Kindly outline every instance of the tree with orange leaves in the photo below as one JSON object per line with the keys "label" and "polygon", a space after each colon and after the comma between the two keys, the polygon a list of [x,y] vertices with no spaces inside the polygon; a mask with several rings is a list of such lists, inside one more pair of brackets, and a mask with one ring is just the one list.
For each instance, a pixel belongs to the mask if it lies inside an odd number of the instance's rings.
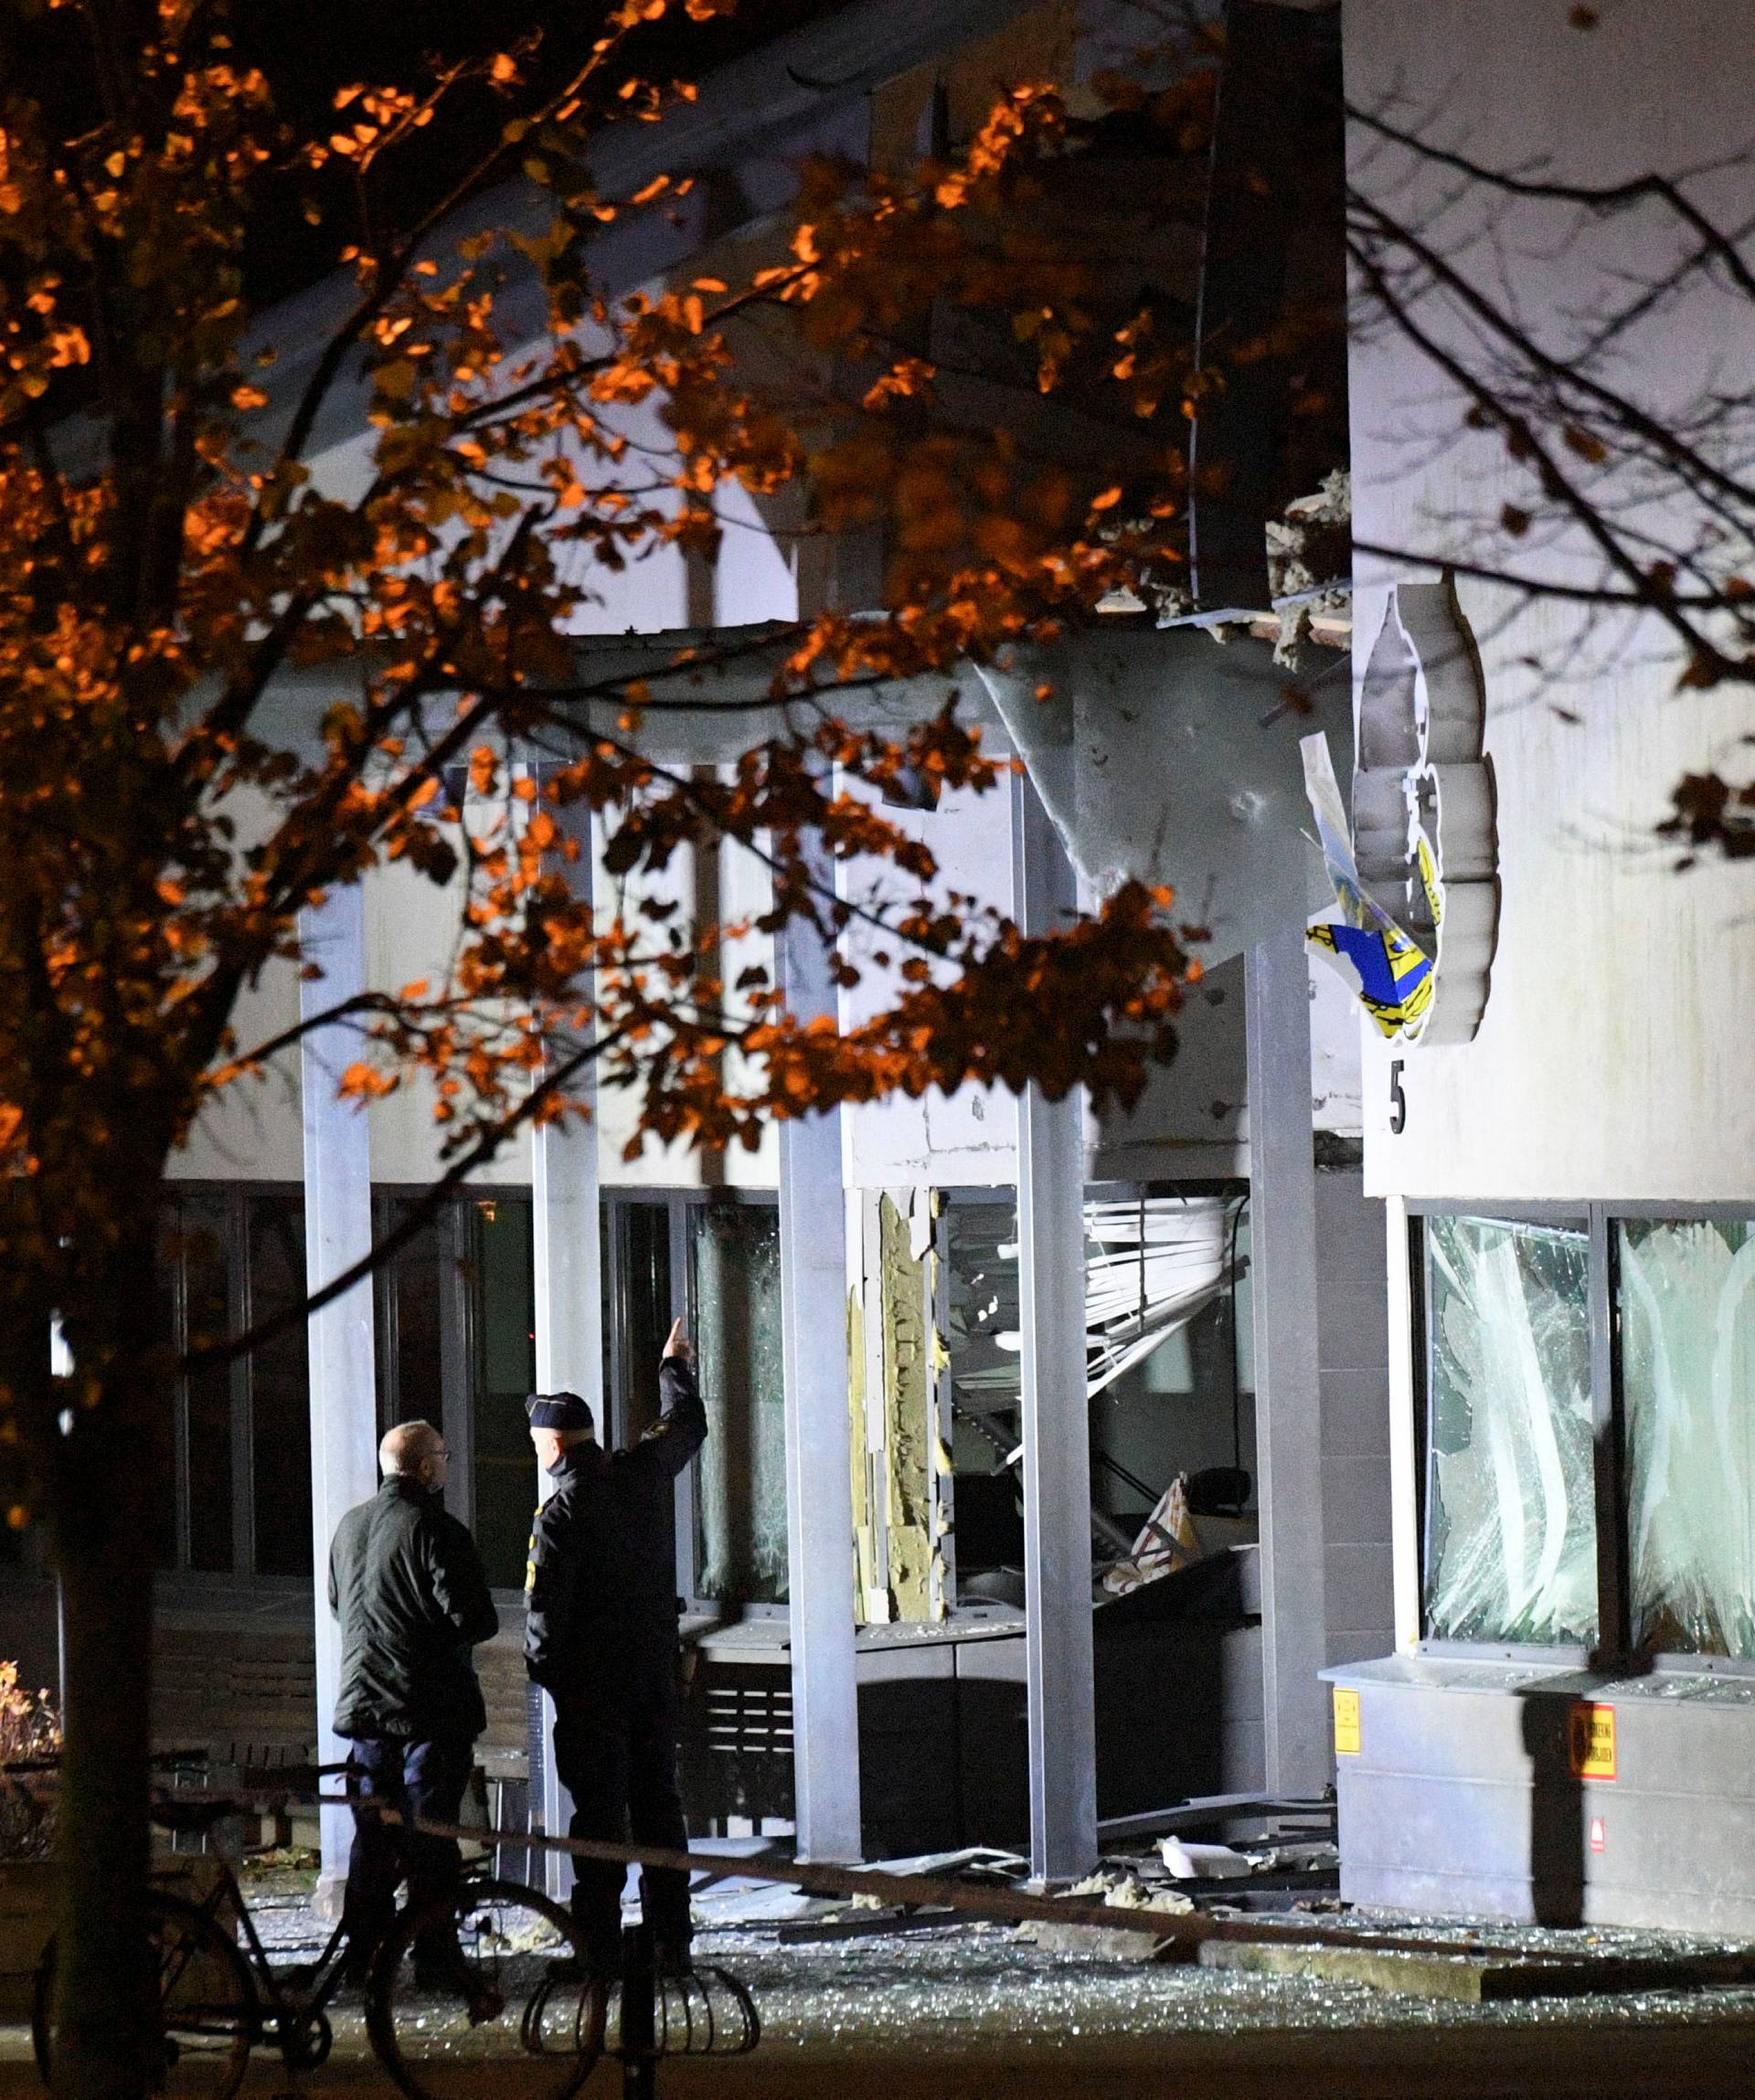
{"label": "tree with orange leaves", "polygon": [[[145,1866],[153,1490],[175,1364],[157,1331],[153,1284],[156,1192],[203,1108],[321,1023],[353,1022],[362,1047],[343,1087],[370,1097],[422,1072],[435,1087],[446,1191],[532,1124],[581,1113],[587,1074],[638,1093],[642,1135],[709,1147],[753,1141],[767,1119],[974,1080],[1129,1102],[1169,1049],[1187,962],[1164,895],[1130,884],[1063,933],[1028,938],[1001,915],[934,891],[931,855],[881,810],[886,791],[992,788],[1003,771],[952,705],[894,732],[857,726],[848,696],[1076,630],[1119,592],[1160,600],[1182,589],[1186,413],[1204,381],[1151,287],[1103,252],[1079,156],[1090,126],[1045,84],[1002,91],[964,146],[904,170],[809,169],[792,230],[744,269],[613,299],[596,283],[594,243],[606,226],[674,209],[687,183],[657,177],[625,197],[596,187],[590,143],[610,125],[656,122],[690,90],[644,79],[638,54],[667,0],[610,6],[577,50],[549,38],[340,92],[314,128],[288,113],[218,0],[66,0],[45,14],[0,7],[0,1135],[6,1170],[3,1437],[21,1460],[19,1507],[47,1523],[68,1615],[57,2090],[135,2095],[153,2082],[138,1992]],[[672,549],[711,559],[721,530],[715,493],[733,483],[825,545],[864,533],[886,549],[880,600],[763,634],[762,734],[716,771],[667,767],[650,749],[656,680],[594,673],[575,645],[595,575]],[[660,904],[591,907],[569,870],[582,807],[602,822],[612,871],[659,871],[682,849],[732,839],[763,857],[772,881],[764,934],[803,918],[829,944],[860,909],[900,988],[884,1013],[844,1033],[796,1021],[762,970],[720,981],[725,927],[679,925]],[[267,1043],[239,1039],[239,1000],[275,965],[301,965],[300,911],[396,860],[462,892],[462,934],[446,980],[359,996]],[[251,291],[253,229],[290,196],[337,239],[346,309],[314,355]],[[1198,178],[1211,101],[1198,50],[1175,90],[1173,177]],[[321,433],[345,410],[366,439],[364,480],[343,489],[318,469]],[[887,903],[855,906],[820,871],[855,859],[895,871]],[[642,458],[617,418],[659,399],[668,453]],[[505,811],[485,834],[460,821],[459,773]],[[750,646],[729,632],[699,648],[720,669]],[[50,1374],[50,1320],[70,1346],[71,1376]],[[436,153],[456,111],[495,114]],[[286,687],[320,697],[288,727]],[[399,156],[420,153],[423,179],[399,183]]]}

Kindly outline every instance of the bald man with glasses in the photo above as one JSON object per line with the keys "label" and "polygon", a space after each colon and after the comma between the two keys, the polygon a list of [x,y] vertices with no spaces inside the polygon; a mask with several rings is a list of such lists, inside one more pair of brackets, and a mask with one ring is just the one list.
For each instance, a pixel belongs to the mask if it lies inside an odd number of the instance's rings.
{"label": "bald man with glasses", "polygon": [[[409,1816],[455,1825],[472,1768],[474,1741],[485,1725],[485,1710],[470,1650],[498,1631],[498,1619],[478,1550],[468,1529],[443,1509],[442,1494],[450,1455],[441,1432],[425,1421],[409,1421],[389,1429],[378,1448],[382,1484],[373,1500],[350,1511],[337,1528],[330,1554],[329,1596],[343,1638],[335,1732],[350,1740],[349,1789]],[[396,1885],[406,1874],[412,1902],[445,1904],[462,1876],[456,1843],[409,1831],[362,1805],[356,1808],[356,1830],[345,1906],[352,1966],[358,1974],[394,1919]],[[417,1974],[436,1986],[468,1984],[448,1918],[415,1943]]]}

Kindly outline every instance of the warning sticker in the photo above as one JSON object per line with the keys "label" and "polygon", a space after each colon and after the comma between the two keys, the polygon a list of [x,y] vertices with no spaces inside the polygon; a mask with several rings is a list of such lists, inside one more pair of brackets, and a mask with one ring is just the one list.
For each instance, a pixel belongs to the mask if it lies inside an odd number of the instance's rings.
{"label": "warning sticker", "polygon": [[1336,1686],[1333,1692],[1335,1745],[1337,1755],[1358,1755],[1361,1750],[1360,1693]]}
{"label": "warning sticker", "polygon": [[1615,1780],[1617,1774],[1615,1709],[1608,1704],[1579,1702],[1571,1708],[1569,1729],[1569,1754],[1571,1775],[1577,1777]]}

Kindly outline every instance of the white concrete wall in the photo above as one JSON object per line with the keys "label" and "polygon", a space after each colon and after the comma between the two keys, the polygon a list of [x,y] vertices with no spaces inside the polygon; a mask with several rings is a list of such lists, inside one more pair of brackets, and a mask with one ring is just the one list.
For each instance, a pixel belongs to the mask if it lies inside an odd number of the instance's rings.
{"label": "white concrete wall", "polygon": [[[218,1097],[170,1167],[172,1179],[298,1181],[303,1173],[298,1058],[295,1051],[278,1059],[261,1079],[241,1079]],[[421,978],[441,982],[457,933],[461,885],[438,886],[400,864],[375,870],[364,883],[368,984],[391,990]],[[775,1140],[771,1130],[754,1153],[736,1148],[716,1161],[677,1147],[648,1147],[636,1161],[622,1157],[637,1119],[637,1098],[630,1092],[610,1091],[600,1105],[601,1170],[605,1186],[686,1187],[711,1185],[773,1187],[776,1175]],[[369,1109],[373,1179],[378,1183],[420,1183],[439,1174],[443,1128],[433,1121],[434,1090],[429,1077],[418,1071]],[[298,985],[292,964],[276,965],[239,1003],[237,1026],[240,1048],[267,1039],[298,1019]],[[728,921],[749,921],[767,902],[766,871],[749,853],[729,846],[720,853],[719,908]],[[528,1184],[532,1174],[530,1138],[522,1132],[472,1178],[485,1185]],[[771,939],[753,931],[729,945],[728,978],[753,960],[771,961]],[[692,856],[685,852],[669,873],[665,893],[690,897],[696,882]],[[613,887],[599,867],[599,896],[609,899]]]}
{"label": "white concrete wall", "polygon": [[[1747,870],[1707,868],[1680,875],[1651,834],[1680,775],[1736,756],[1755,725],[1755,695],[1675,692],[1678,649],[1652,621],[1619,625],[1551,600],[1528,609],[1504,588],[1462,580],[1458,595],[1480,645],[1488,693],[1486,743],[1497,787],[1502,908],[1490,997],[1477,1039],[1464,1046],[1420,1050],[1367,1036],[1363,1069],[1367,1192],[1453,1197],[1736,1200],[1755,1197],[1755,1090],[1748,1084],[1748,1016],[1755,1008],[1755,880]],[[1348,98],[1484,161],[1519,167],[1539,154],[1552,175],[1601,182],[1684,169],[1748,145],[1755,71],[1749,8],[1736,0],[1675,0],[1661,9],[1605,8],[1593,32],[1569,27],[1567,8],[1506,0],[1346,0]],[[1356,339],[1350,366],[1356,533],[1367,544],[1451,552],[1490,566],[1508,551],[1548,575],[1594,576],[1595,563],[1576,535],[1534,533],[1521,547],[1495,536],[1502,504],[1532,505],[1530,478],[1493,435],[1462,430],[1462,401],[1402,338],[1378,328]],[[1551,345],[1565,345],[1573,313],[1597,313],[1624,294],[1627,270],[1664,265],[1673,249],[1650,228],[1643,255],[1626,219],[1556,246],[1552,214],[1464,198],[1428,226],[1433,239],[1486,282],[1496,272]],[[1684,405],[1716,366],[1747,384],[1750,310],[1699,282],[1626,337],[1621,377],[1657,405]],[[1355,130],[1354,178],[1410,217],[1431,210],[1452,177],[1417,174]],[[1408,567],[1364,556],[1355,624],[1356,672],[1377,632],[1388,578]],[[1748,202],[1748,166],[1691,183],[1691,195],[1741,224]],[[1390,1057],[1404,1059],[1405,1130],[1388,1131]]]}
{"label": "white concrete wall", "polygon": [[[703,617],[733,624],[796,615],[797,593],[790,557],[767,532],[745,492],[731,486],[721,498],[727,523],[723,558],[707,584],[707,604],[677,549],[664,546],[617,573],[594,567],[585,578],[590,595],[574,625],[581,634],[674,630]],[[172,1179],[298,1181],[303,1172],[298,1055],[291,1052],[260,1081],[241,1081],[216,1098],[171,1166]],[[442,981],[456,939],[462,883],[440,886],[403,865],[386,865],[365,881],[368,981],[391,990],[416,979]],[[755,1153],[739,1151],[716,1162],[673,1146],[623,1161],[637,1110],[631,1094],[612,1092],[601,1108],[602,1177],[605,1186],[775,1185],[775,1145],[771,1132]],[[375,1182],[419,1183],[440,1172],[442,1129],[432,1121],[435,1095],[427,1076],[417,1072],[369,1110]],[[239,1002],[237,1023],[240,1047],[264,1040],[298,1020],[298,989],[294,969],[277,965]],[[751,855],[727,847],[718,874],[722,913],[729,919],[753,917],[766,903],[766,876]],[[362,493],[370,473],[369,441],[361,438],[330,449],[313,463],[318,484],[333,496]],[[619,409],[614,419],[634,443],[624,474],[644,479],[669,442],[654,402]],[[524,1133],[472,1178],[484,1184],[529,1183],[532,1172],[530,1139]],[[772,951],[767,937],[753,934],[734,944],[730,973]],[[666,892],[690,897],[696,886],[692,855],[685,852],[666,877]],[[598,895],[610,897],[613,887],[599,867]]]}
{"label": "white concrete wall", "polygon": [[[879,1188],[931,1183],[940,1186],[1006,1184],[1016,1180],[1016,1118],[1015,1099],[1002,1089],[963,1087],[950,1097],[936,1090],[918,1099],[901,1097],[850,1109],[843,1118],[845,1176],[849,1188]],[[1003,785],[985,794],[952,792],[930,813],[884,808],[884,818],[925,842],[938,861],[942,889],[963,893],[1008,914],[1012,910],[1009,798]],[[894,971],[871,960],[878,938],[856,926],[848,933],[847,950],[863,974],[860,985],[841,994],[842,1026],[849,1030],[887,1007],[900,984]],[[856,899],[873,880],[869,871],[856,867],[844,879],[845,895]],[[882,887],[898,896],[904,892],[892,876]]]}

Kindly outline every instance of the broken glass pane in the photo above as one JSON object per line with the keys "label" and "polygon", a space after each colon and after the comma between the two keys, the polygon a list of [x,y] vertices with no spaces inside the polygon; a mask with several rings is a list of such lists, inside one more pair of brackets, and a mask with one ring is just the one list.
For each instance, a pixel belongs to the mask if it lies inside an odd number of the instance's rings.
{"label": "broken glass pane", "polygon": [[[1087,1391],[1093,1399],[1149,1358],[1221,1295],[1236,1267],[1236,1207],[1221,1197],[1136,1196],[1116,1201],[1095,1200],[1085,1204]],[[985,1413],[1016,1408],[1021,1383],[1016,1212],[1008,1205],[953,1205],[951,1232],[951,1348],[953,1383],[959,1403]]]}
{"label": "broken glass pane", "polygon": [[1624,1221],[1618,1228],[1623,1385],[1627,1437],[1630,1581],[1634,1640],[1649,1649],[1755,1657],[1755,1227],[1746,1222]]}
{"label": "broken glass pane", "polygon": [[785,1601],[788,1593],[784,1420],[778,1216],[772,1206],[713,1204],[697,1213],[694,1254],[699,1372],[710,1431],[698,1465],[701,1535],[699,1595],[736,1604]]}
{"label": "broken glass pane", "polygon": [[1596,1550],[1588,1309],[1588,1237],[1582,1229],[1462,1217],[1433,1217],[1428,1223],[1431,1329],[1430,1502],[1426,1578],[1428,1627],[1435,1637],[1547,1644],[1594,1640],[1597,1630]]}

